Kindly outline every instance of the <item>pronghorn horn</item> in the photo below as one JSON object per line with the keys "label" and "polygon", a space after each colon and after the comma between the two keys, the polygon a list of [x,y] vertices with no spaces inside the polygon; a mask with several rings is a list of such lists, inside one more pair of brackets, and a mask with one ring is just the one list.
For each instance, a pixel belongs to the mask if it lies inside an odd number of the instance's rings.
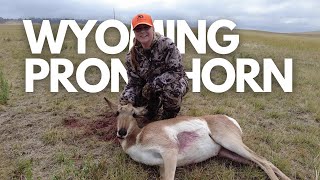
{"label": "pronghorn horn", "polygon": [[105,100],[112,111],[116,112],[118,107],[119,106],[115,104],[110,101],[105,97],[104,98]]}

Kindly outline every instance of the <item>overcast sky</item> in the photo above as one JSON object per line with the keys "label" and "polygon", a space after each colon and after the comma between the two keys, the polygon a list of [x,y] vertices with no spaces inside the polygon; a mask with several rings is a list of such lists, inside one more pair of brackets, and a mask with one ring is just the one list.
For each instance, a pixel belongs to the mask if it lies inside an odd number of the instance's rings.
{"label": "overcast sky", "polygon": [[168,19],[182,19],[191,24],[203,19],[208,20],[208,24],[215,20],[223,18],[232,20],[237,24],[237,28],[244,29],[252,29],[279,32],[293,32],[320,31],[320,0],[314,0],[243,0],[239,1],[233,0],[228,0],[224,1],[220,0],[147,0],[146,1],[140,0],[49,0],[0,0],[0,17],[7,18],[28,18],[32,17],[49,18],[93,19],[104,20],[113,18],[113,9],[114,7],[117,19],[127,24],[134,15],[141,12],[148,13],[155,19],[167,20]]}

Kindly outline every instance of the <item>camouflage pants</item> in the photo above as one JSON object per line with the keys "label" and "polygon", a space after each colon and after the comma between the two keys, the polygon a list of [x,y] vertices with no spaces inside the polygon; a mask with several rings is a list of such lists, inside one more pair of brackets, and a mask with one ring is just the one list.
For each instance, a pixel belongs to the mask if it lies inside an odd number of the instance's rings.
{"label": "camouflage pants", "polygon": [[182,78],[176,82],[172,82],[168,84],[163,84],[159,85],[155,81],[150,84],[147,83],[143,88],[139,87],[126,87],[122,93],[120,97],[120,104],[125,104],[130,103],[136,106],[145,106],[151,103],[152,105],[152,101],[158,101],[154,98],[160,98],[160,102],[163,107],[163,111],[169,111],[174,112],[176,116],[180,110],[182,98],[188,91],[188,82],[186,78]]}

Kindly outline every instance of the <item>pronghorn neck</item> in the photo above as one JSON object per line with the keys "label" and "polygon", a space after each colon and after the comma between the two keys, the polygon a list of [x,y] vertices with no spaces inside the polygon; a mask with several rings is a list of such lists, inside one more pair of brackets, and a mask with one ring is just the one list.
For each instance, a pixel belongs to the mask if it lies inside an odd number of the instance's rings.
{"label": "pronghorn neck", "polygon": [[142,129],[136,124],[135,124],[133,128],[133,130],[130,134],[130,137],[134,138],[136,140],[137,135],[141,132]]}
{"label": "pronghorn neck", "polygon": [[136,144],[136,140],[138,135],[142,130],[143,129],[139,128],[137,124],[134,124],[133,129],[127,136],[123,141],[122,143],[121,141],[121,144],[124,150],[126,151],[126,149],[127,149],[133,145]]}

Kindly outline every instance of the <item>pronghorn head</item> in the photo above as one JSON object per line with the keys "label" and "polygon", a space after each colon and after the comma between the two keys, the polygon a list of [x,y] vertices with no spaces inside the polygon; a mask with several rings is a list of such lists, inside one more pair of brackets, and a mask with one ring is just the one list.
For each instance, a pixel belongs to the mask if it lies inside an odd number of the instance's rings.
{"label": "pronghorn head", "polygon": [[107,102],[109,107],[116,113],[117,117],[117,136],[118,138],[123,140],[124,139],[133,132],[133,131],[137,126],[137,122],[135,118],[138,116],[143,116],[147,111],[145,107],[135,107],[131,104],[123,105],[117,105],[105,98],[105,99]]}

